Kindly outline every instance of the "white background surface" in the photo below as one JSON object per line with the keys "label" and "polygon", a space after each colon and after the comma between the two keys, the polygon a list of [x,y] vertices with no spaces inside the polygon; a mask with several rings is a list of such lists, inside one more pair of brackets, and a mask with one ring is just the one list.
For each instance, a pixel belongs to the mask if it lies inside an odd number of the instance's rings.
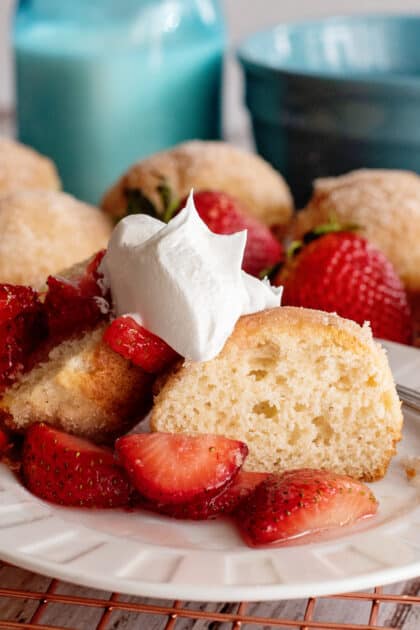
{"label": "white background surface", "polygon": [[[420,12],[420,0],[220,0],[224,6],[230,34],[231,49],[242,38],[249,33],[276,22],[291,20],[323,15],[373,11],[380,12]],[[13,102],[13,87],[9,32],[10,20],[15,0],[0,0],[0,110],[9,109]],[[241,89],[239,73],[234,62],[229,62],[226,71],[226,121],[231,134],[241,133],[245,121],[244,114],[240,107],[241,97]],[[56,0],[60,2],[68,2],[73,0]]]}

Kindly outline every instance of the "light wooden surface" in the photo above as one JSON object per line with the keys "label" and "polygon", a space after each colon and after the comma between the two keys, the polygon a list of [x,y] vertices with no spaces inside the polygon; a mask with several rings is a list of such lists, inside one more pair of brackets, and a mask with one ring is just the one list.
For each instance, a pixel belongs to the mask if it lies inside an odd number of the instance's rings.
{"label": "light wooden surface", "polygon": [[[55,626],[81,630],[95,629],[103,613],[103,609],[59,604],[49,604],[37,622],[46,626]],[[337,599],[323,599],[316,600],[313,619],[320,622],[333,622],[341,624],[366,625],[369,619],[370,605],[365,602]],[[396,628],[403,630],[420,630],[420,606],[381,604],[375,627]],[[114,610],[110,616],[106,630],[163,630],[168,621],[166,617],[158,615],[140,614]],[[294,601],[272,602],[248,604],[246,615],[281,619],[303,620],[308,600],[296,600]],[[50,584],[50,579],[8,566],[0,568],[0,587],[45,592]],[[0,600],[0,622],[6,620],[10,622],[29,623],[38,607],[39,601],[8,598]],[[232,625],[202,620],[184,620],[179,618],[176,623],[176,630],[227,630]],[[82,588],[61,582],[56,593],[79,597],[108,598],[110,594],[95,590]],[[412,581],[388,587],[384,591],[395,594],[420,595],[420,578]],[[235,612],[238,605],[222,602],[218,604],[184,604],[181,605],[202,611]],[[151,604],[170,605],[172,603],[126,596],[123,601]],[[245,624],[241,630],[251,630],[251,625]],[[259,628],[270,628],[268,624]]]}

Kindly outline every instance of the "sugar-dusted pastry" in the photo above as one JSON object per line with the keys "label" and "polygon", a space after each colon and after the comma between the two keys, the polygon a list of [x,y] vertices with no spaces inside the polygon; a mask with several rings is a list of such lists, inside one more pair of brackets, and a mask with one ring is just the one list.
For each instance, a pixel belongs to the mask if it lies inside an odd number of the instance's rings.
{"label": "sugar-dusted pastry", "polygon": [[39,285],[44,282],[47,276],[86,258],[100,249],[106,247],[111,231],[111,221],[98,209],[86,204],[63,192],[35,190],[26,191],[22,190],[0,196],[0,282],[5,283]]}
{"label": "sugar-dusted pastry", "polygon": [[44,360],[26,373],[11,387],[6,390],[0,401],[0,419],[15,431],[23,431],[33,424],[42,421],[74,434],[90,438],[98,442],[108,441],[131,426],[143,415],[150,400],[151,376],[114,352],[102,341],[105,325],[101,324],[79,337],[66,340],[53,348]]}
{"label": "sugar-dusted pastry", "polygon": [[399,401],[384,350],[374,341],[368,326],[363,327],[334,315],[302,308],[281,307],[242,317],[219,355],[206,362],[181,362],[160,381],[151,416],[151,426],[153,431],[220,434],[245,442],[250,450],[244,467],[249,470],[277,472],[305,467],[329,470],[370,481],[381,478],[385,473],[401,434],[402,416]]}
{"label": "sugar-dusted pastry", "polygon": [[12,140],[5,138],[0,138],[0,194],[20,189],[35,189],[58,190],[61,188],[61,183],[55,166],[50,159],[40,154],[31,148]]}
{"label": "sugar-dusted pastry", "polygon": [[223,142],[193,141],[178,145],[171,149],[154,155],[133,165],[106,193],[102,202],[103,209],[112,216],[118,218],[125,215],[134,191],[139,191],[153,203],[158,213],[163,213],[162,196],[157,192],[157,188],[164,180],[178,199],[184,198],[192,188],[196,191],[205,190],[213,190],[228,193],[240,201],[248,213],[270,226],[285,226],[291,218],[293,204],[290,192],[282,176],[260,157]]}
{"label": "sugar-dusted pastry", "polygon": [[341,176],[315,180],[313,195],[306,208],[297,214],[293,234],[296,238],[334,215],[342,223],[352,222],[360,226],[360,233],[379,247],[393,264],[409,292],[420,292],[420,178],[417,174],[406,171],[384,170],[370,170],[366,169],[352,172]]}
{"label": "sugar-dusted pastry", "polygon": [[31,425],[41,421],[78,436],[88,437],[97,442],[109,441],[134,424],[150,406],[153,377],[112,350],[102,339],[110,320],[109,305],[98,283],[99,278],[98,267],[103,256],[101,252],[87,260],[74,266],[49,279],[46,292],[41,295],[29,287],[0,285],[0,321],[7,320],[0,328],[0,392],[0,422],[15,431],[23,432]]}

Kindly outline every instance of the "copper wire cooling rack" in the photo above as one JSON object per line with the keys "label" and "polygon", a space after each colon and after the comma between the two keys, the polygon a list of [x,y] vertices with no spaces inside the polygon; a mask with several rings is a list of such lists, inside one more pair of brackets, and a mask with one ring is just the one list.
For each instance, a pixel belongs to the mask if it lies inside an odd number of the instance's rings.
{"label": "copper wire cooling rack", "polygon": [[[210,605],[177,601],[156,601],[130,597],[112,593],[95,592],[66,584],[57,580],[35,575],[0,562],[0,629],[61,630],[65,629],[80,630],[160,630],[248,630],[256,628],[267,630],[273,628],[308,630],[390,630],[420,627],[420,579],[406,585],[404,594],[395,594],[394,589],[378,587],[369,592],[350,593],[328,597],[313,598],[293,602],[294,612],[285,616],[287,609],[284,602],[268,602],[264,604],[250,604],[246,603]],[[9,579],[3,569],[8,569],[11,577],[18,571],[20,588],[16,586],[16,579]],[[259,613],[260,607],[269,614]],[[411,614],[411,623],[405,625]]]}

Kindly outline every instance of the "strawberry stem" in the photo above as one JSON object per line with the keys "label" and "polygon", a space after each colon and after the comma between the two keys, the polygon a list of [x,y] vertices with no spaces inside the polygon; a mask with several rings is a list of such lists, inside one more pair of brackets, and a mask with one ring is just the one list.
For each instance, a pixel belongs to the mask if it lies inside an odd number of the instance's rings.
{"label": "strawberry stem", "polygon": [[141,214],[146,214],[155,218],[159,217],[158,216],[155,206],[152,202],[140,189],[134,188],[126,188],[124,192],[127,200],[126,215]]}
{"label": "strawberry stem", "polygon": [[277,274],[283,266],[285,264],[281,261],[269,267],[265,268],[259,272],[258,277],[261,281],[262,280],[267,277],[271,281]]}
{"label": "strawberry stem", "polygon": [[178,210],[180,203],[179,197],[175,196],[166,178],[161,174],[157,173],[156,176],[160,181],[156,189],[162,204],[162,212],[159,213],[155,205],[140,189],[134,188],[126,188],[124,192],[127,200],[126,215],[139,214],[145,214],[161,220],[167,223],[171,220]]}
{"label": "strawberry stem", "polygon": [[305,243],[301,240],[294,240],[290,245],[287,250],[287,259],[289,260],[293,258],[302,248],[304,244]]}
{"label": "strawberry stem", "polygon": [[328,222],[319,225],[314,228],[308,232],[304,234],[303,239],[303,244],[308,244],[313,241],[325,235],[330,233],[345,232],[353,232],[361,229],[361,226],[355,223],[340,223],[335,215],[331,214],[329,218]]}
{"label": "strawberry stem", "polygon": [[161,198],[164,211],[162,217],[161,215],[161,220],[167,223],[171,220],[178,210],[180,203],[179,199],[174,193],[165,177],[161,176],[161,183],[157,187],[157,191]]}

